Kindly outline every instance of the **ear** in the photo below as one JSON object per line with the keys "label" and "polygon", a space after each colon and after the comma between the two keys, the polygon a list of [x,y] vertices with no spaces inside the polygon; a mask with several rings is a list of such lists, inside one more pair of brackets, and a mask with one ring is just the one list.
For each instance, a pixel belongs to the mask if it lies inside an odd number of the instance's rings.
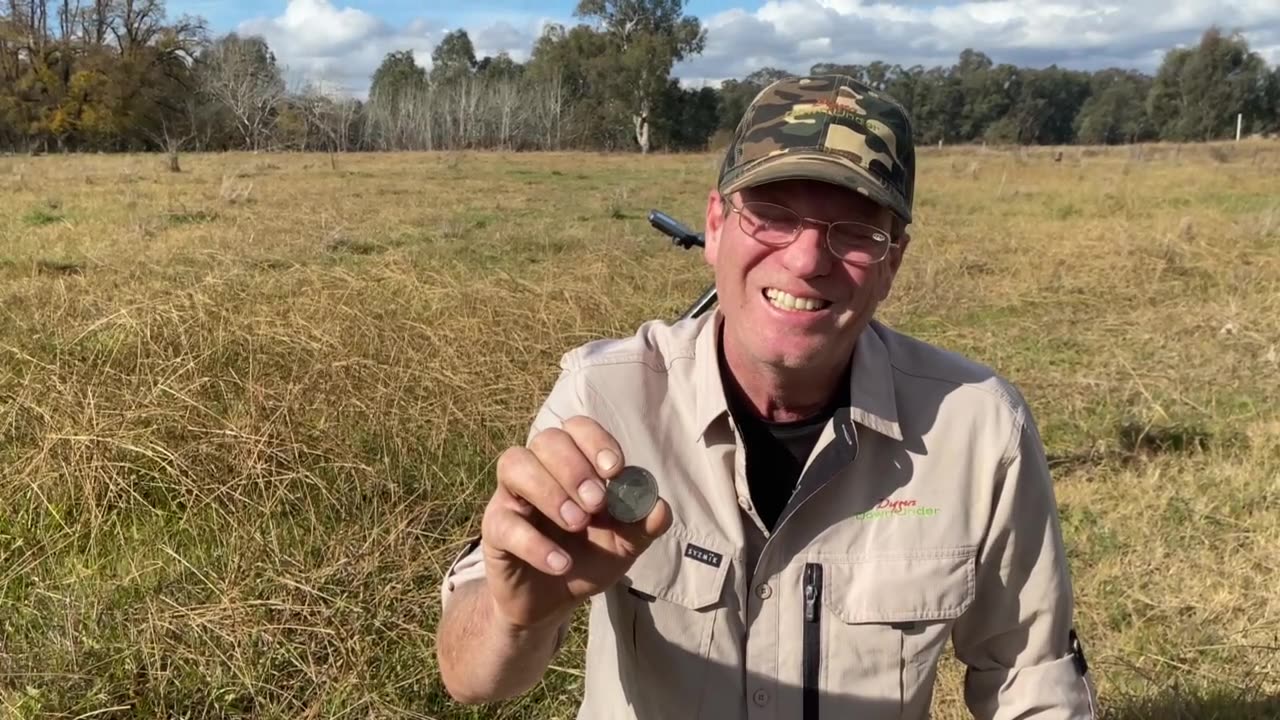
{"label": "ear", "polygon": [[720,237],[724,224],[724,199],[716,189],[712,189],[709,193],[704,224],[704,259],[710,265],[715,265],[718,252]]}

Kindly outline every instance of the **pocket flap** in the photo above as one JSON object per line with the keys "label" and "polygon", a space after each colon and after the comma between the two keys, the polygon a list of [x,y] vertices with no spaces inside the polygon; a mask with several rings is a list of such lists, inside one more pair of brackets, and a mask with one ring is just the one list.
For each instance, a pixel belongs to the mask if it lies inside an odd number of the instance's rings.
{"label": "pocket flap", "polygon": [[699,610],[715,605],[721,600],[723,587],[732,558],[725,544],[703,538],[696,538],[674,525],[636,560],[621,582],[636,594],[649,598],[658,598],[690,609]]}
{"label": "pocket flap", "polygon": [[829,577],[824,584],[824,602],[833,614],[847,623],[892,623],[952,619],[961,615],[973,602],[975,591],[975,545],[953,548],[907,551],[836,562],[824,562]]}

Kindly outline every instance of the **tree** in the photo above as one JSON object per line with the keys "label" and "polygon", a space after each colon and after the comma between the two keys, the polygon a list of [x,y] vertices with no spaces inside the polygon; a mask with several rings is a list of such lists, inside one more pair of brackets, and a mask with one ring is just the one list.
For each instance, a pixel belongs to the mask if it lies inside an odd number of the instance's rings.
{"label": "tree", "polygon": [[676,79],[671,79],[659,105],[654,126],[655,130],[656,144],[674,151],[705,150],[712,135],[717,128],[719,119],[717,94],[714,88],[706,87],[696,89],[682,88]]}
{"label": "tree", "polygon": [[903,68],[896,66],[888,83],[885,92],[900,103],[908,113],[914,116],[918,108],[922,108],[927,100],[928,92],[924,68],[918,64],[909,68]]}
{"label": "tree", "polygon": [[517,80],[521,78],[524,70],[524,66],[514,61],[504,50],[495,57],[486,56],[479,61],[476,66],[476,73],[487,80]]}
{"label": "tree", "polygon": [[430,139],[431,117],[425,102],[429,86],[427,71],[418,65],[412,51],[394,51],[387,54],[372,76],[368,97],[366,130],[369,134],[366,141],[380,148],[423,149],[431,147]]}
{"label": "tree", "polygon": [[434,49],[432,55],[431,80],[433,84],[442,84],[455,83],[474,72],[477,64],[473,43],[464,29],[458,29],[448,33]]}
{"label": "tree", "polygon": [[1017,96],[1010,101],[1007,113],[987,129],[985,136],[988,140],[1024,144],[1069,144],[1075,135],[1074,122],[1090,91],[1087,74],[1064,70],[1052,66],[1046,69],[1023,72],[1016,85],[1019,89]]}
{"label": "tree", "polygon": [[1280,66],[1277,66],[1271,74],[1268,89],[1269,102],[1267,104],[1269,109],[1265,111],[1260,130],[1267,133],[1275,133],[1280,132]]}
{"label": "tree", "polygon": [[247,149],[258,150],[262,148],[276,117],[277,105],[285,94],[285,85],[274,55],[264,39],[258,36],[241,37],[235,33],[229,33],[216,41],[200,55],[202,89],[231,115]]}
{"label": "tree", "polygon": [[960,79],[955,73],[940,67],[934,67],[924,72],[920,79],[918,91],[915,97],[917,104],[913,110],[913,117],[918,127],[918,141],[922,144],[961,141],[970,139],[962,134],[962,116],[965,106],[965,97],[961,88]]}
{"label": "tree", "polygon": [[731,79],[722,81],[718,95],[718,129],[731,131],[735,129],[749,105],[764,88],[774,82],[794,74],[774,67],[763,67],[751,73],[741,80]]}
{"label": "tree", "polygon": [[412,51],[402,50],[388,53],[372,76],[369,97],[392,98],[424,90],[428,83],[426,70],[417,64]]}
{"label": "tree", "polygon": [[606,93],[609,99],[627,109],[631,116],[636,140],[643,154],[650,150],[650,126],[653,120],[653,113],[667,84],[671,70],[675,63],[702,51],[705,45],[706,33],[697,18],[683,15],[685,0],[580,0],[574,12],[576,16],[597,21],[609,42],[611,64]]}
{"label": "tree", "polygon": [[1022,69],[1006,64],[996,65],[986,54],[970,49],[963,50],[951,71],[963,100],[957,130],[960,140],[972,140],[981,139],[993,124],[1007,116],[1022,91],[1021,85],[1024,75]]}
{"label": "tree", "polygon": [[832,74],[846,75],[877,90],[886,90],[894,75],[901,68],[877,60],[867,65],[853,64],[817,63],[811,66],[810,73],[815,75]]}
{"label": "tree", "polygon": [[1216,26],[1204,32],[1198,47],[1173,49],[1167,53],[1156,75],[1148,102],[1149,115],[1158,122],[1161,138],[1168,140],[1208,140],[1234,137],[1237,113],[1244,113],[1245,132],[1259,131],[1274,121],[1272,111],[1268,106],[1268,76],[1265,62],[1258,53],[1250,51],[1246,40],[1238,33],[1227,36]]}
{"label": "tree", "polygon": [[538,112],[543,119],[536,122],[555,140],[551,147],[570,145],[609,148],[632,142],[628,108],[614,101],[609,92],[614,82],[615,63],[611,55],[612,46],[606,35],[582,24],[569,29],[557,24],[548,26],[535,44],[525,71],[526,80],[545,91],[539,94]]}
{"label": "tree", "polygon": [[1154,126],[1147,115],[1145,104],[1152,82],[1151,77],[1136,71],[1110,68],[1095,73],[1090,81],[1090,95],[1081,108],[1075,122],[1076,141],[1088,144],[1108,144],[1131,143],[1152,139],[1155,135]]}

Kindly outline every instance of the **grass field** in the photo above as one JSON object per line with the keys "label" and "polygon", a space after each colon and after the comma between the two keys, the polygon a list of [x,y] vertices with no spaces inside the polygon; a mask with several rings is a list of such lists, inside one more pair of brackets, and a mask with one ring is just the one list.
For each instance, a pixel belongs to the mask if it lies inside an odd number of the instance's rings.
{"label": "grass field", "polygon": [[[19,718],[573,718],[580,689],[582,627],[541,686],[516,703],[475,709],[451,705],[434,672],[434,637],[441,570],[478,524],[499,450],[519,441],[563,350],[596,337],[627,334],[647,318],[678,316],[711,277],[699,254],[675,249],[645,222],[648,208],[661,208],[698,230],[716,156],[505,155],[476,153],[348,156],[298,155],[183,156],[180,175],[155,156],[0,157],[0,716]],[[969,148],[923,151],[914,237],[898,287],[880,316],[897,327],[990,364],[1022,387],[1041,423],[1052,459],[1078,597],[1078,621],[1109,718],[1280,718],[1280,143],[1202,147],[1012,152]],[[936,718],[963,718],[958,668],[948,661],[936,695]]]}

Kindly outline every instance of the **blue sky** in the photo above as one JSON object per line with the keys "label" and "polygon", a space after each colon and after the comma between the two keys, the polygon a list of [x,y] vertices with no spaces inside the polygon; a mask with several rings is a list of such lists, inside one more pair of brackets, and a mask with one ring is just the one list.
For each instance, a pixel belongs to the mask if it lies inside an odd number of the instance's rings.
{"label": "blue sky", "polygon": [[[1154,71],[1168,48],[1194,43],[1210,24],[1241,32],[1272,65],[1280,64],[1280,0],[897,0],[688,0],[686,12],[699,18],[708,32],[705,52],[677,66],[673,73],[688,85],[713,84],[767,66],[803,73],[816,62],[866,63],[876,59],[899,64],[950,65],[964,48],[982,49],[996,61],[1040,68],[1051,64],[1088,70],[1114,66]],[[214,33],[233,31],[263,36],[295,79],[315,81],[355,95],[364,95],[369,77],[387,52],[412,49],[421,64],[429,66],[431,50],[448,29],[466,28],[480,56],[504,51],[523,61],[545,22],[572,23],[575,0],[475,0],[468,2],[385,0],[275,0],[253,4],[228,0],[168,0],[169,15],[189,13],[205,17]]]}

